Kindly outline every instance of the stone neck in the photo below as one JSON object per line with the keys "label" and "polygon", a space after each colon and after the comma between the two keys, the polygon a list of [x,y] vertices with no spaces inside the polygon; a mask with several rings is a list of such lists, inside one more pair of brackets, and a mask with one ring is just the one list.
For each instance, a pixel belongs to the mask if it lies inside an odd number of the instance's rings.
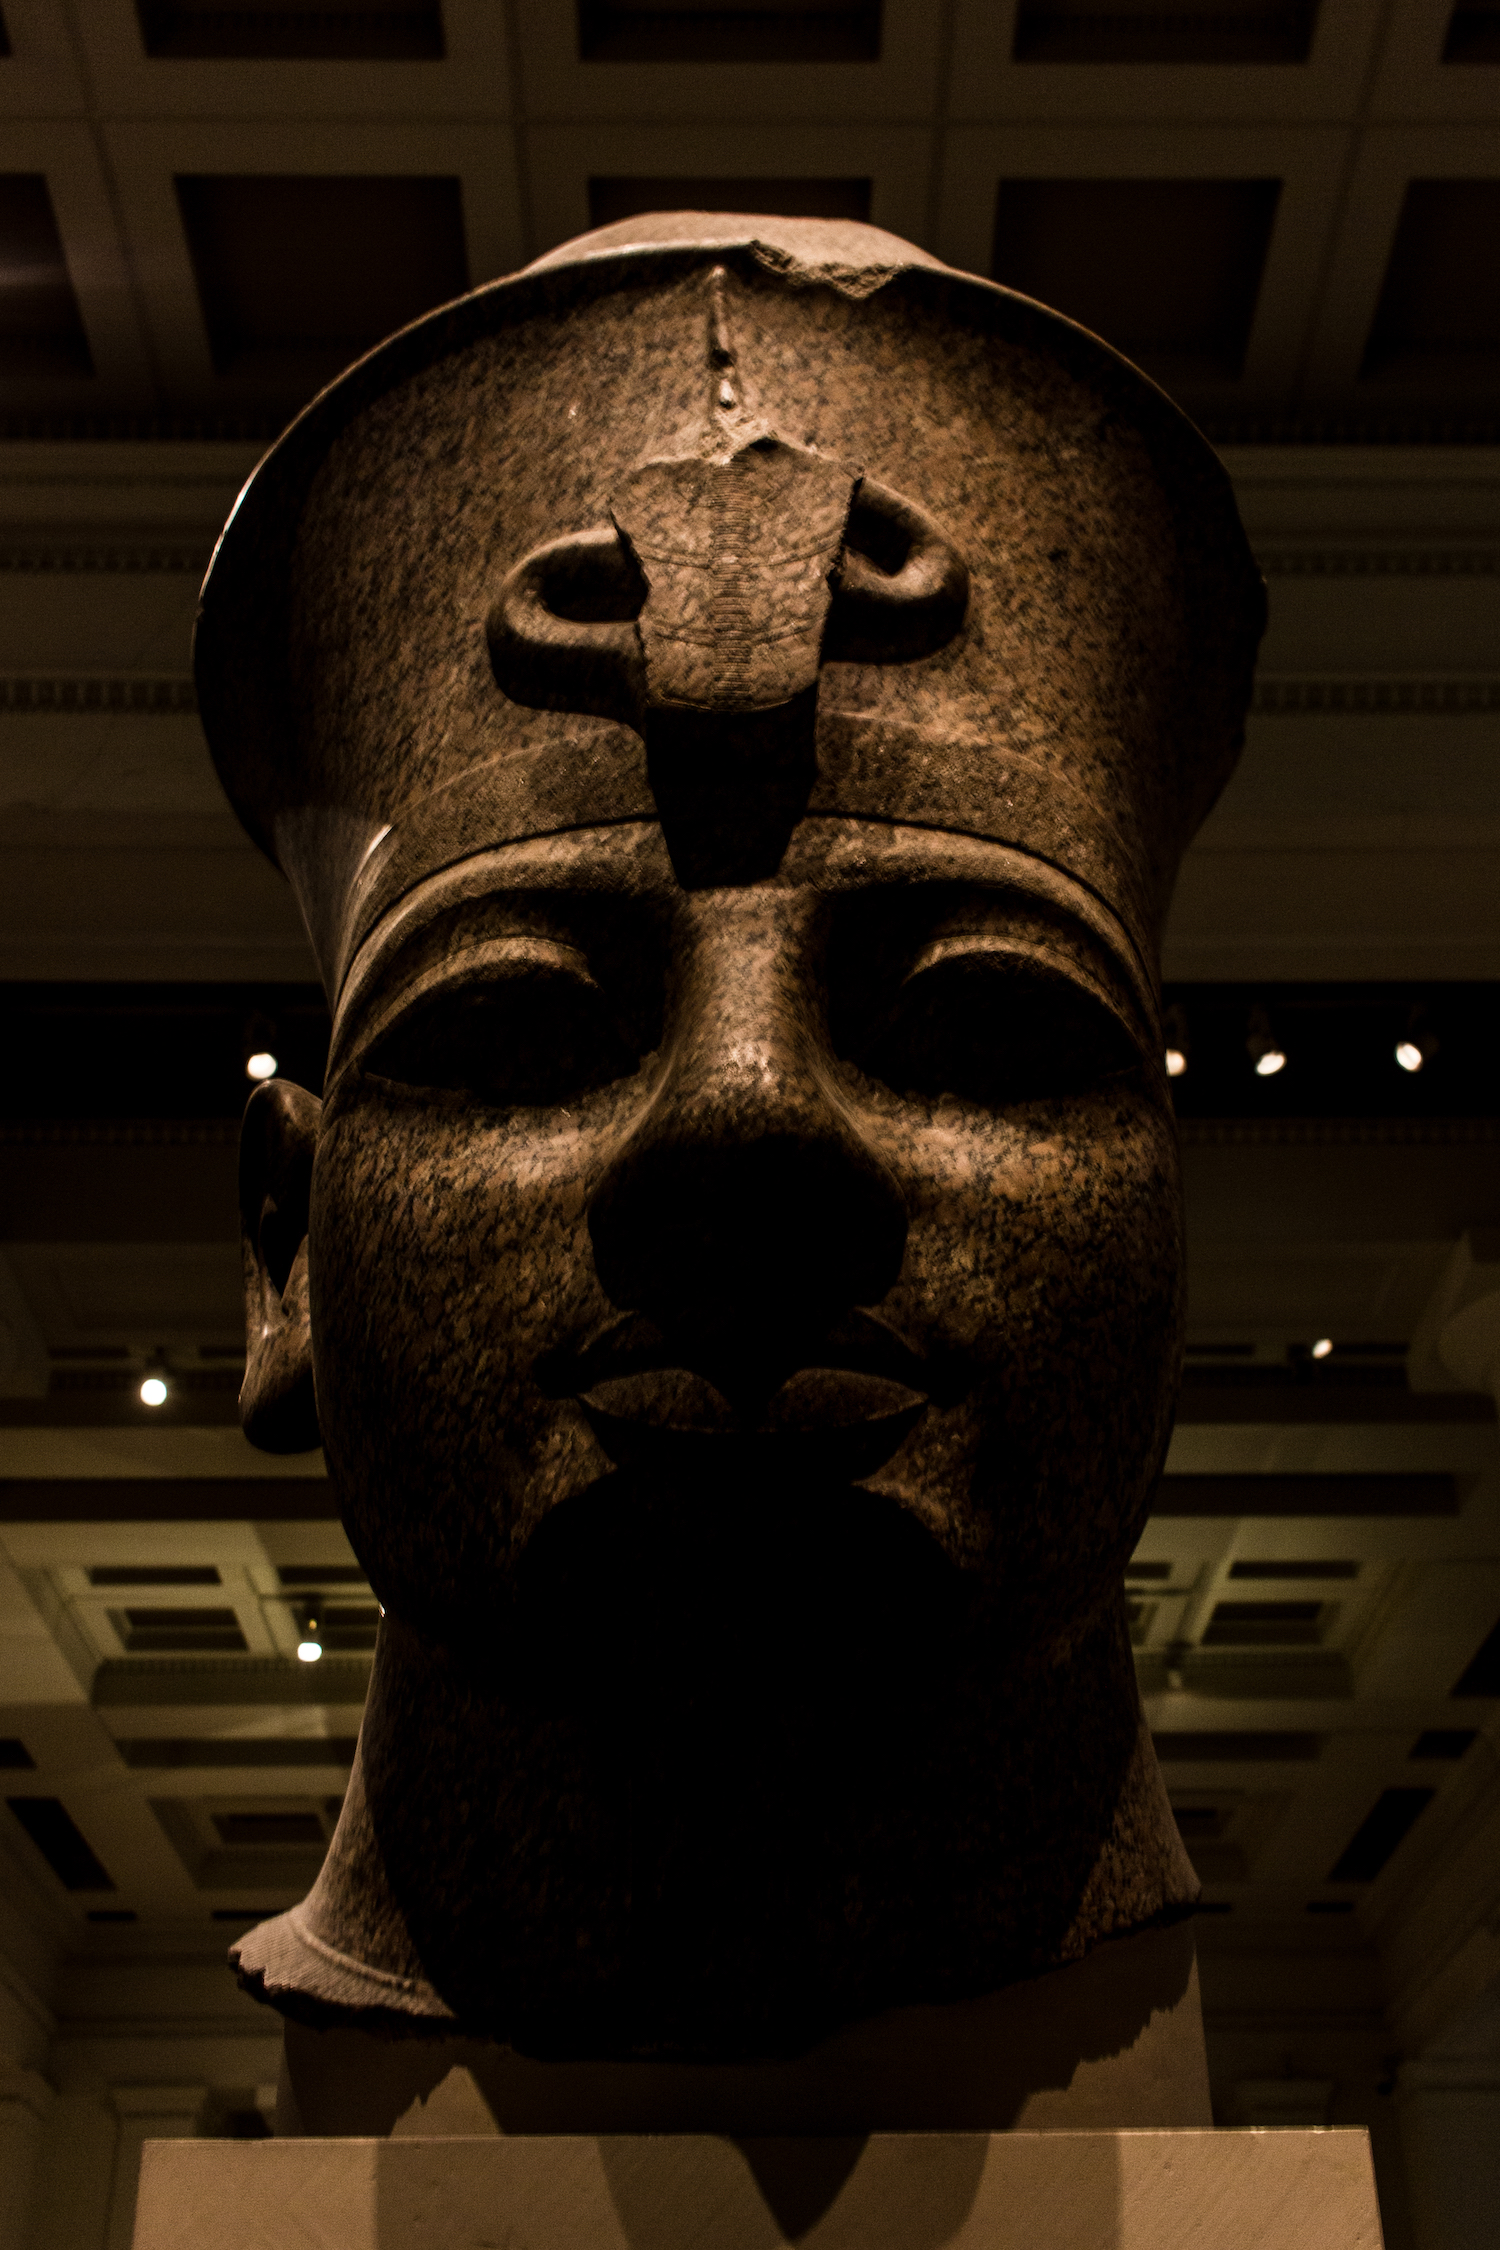
{"label": "stone neck", "polygon": [[334,1846],[310,1899],[240,1944],[241,1972],[263,1998],[321,2021],[457,2024],[543,2058],[762,2061],[803,2053],[849,2025],[913,2007],[964,2004],[1080,1960],[1107,1941],[1182,1917],[1197,1896],[1139,1708],[1122,1607],[1051,1669],[1008,1668],[981,1644],[955,1653],[928,1709],[885,1710],[873,1726],[857,1702],[803,1713],[805,1740],[789,1741],[787,1712],[770,1711],[764,1734],[715,1732],[715,1710],[690,1707],[655,1741],[639,1709],[540,1711],[480,1685],[445,1653],[387,1619],[355,1771]]}

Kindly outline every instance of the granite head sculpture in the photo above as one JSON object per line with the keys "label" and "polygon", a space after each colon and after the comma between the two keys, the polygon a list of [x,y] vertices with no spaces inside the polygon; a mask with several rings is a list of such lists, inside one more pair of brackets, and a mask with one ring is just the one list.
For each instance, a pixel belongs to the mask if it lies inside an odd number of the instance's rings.
{"label": "granite head sculpture", "polygon": [[594,235],[402,332],[314,402],[247,486],[205,584],[196,662],[212,753],[242,820],[295,885],[335,1011],[323,1099],[274,1083],[251,1098],[241,1164],[250,1332],[244,1427],[271,1449],[323,1443],[349,1535],[385,1608],[359,1753],[337,1838],[310,1899],[240,1942],[241,1976],[286,2012],[316,2021],[468,2028],[541,2056],[776,2056],[895,2003],[971,1998],[1189,1910],[1196,1894],[1139,1712],[1121,1582],[1166,1452],[1179,1369],[1183,1232],[1157,1001],[1158,938],[1179,856],[1236,758],[1263,601],[1222,469],[1146,378],[1064,319],[867,228],[676,215]]}

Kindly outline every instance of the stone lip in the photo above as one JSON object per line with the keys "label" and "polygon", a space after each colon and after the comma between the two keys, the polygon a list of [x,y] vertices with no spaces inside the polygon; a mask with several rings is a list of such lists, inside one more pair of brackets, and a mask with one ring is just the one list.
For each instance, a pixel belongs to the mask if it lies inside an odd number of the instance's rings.
{"label": "stone lip", "polygon": [[882,1323],[857,1312],[815,1339],[781,1340],[773,1358],[757,1350],[754,1333],[732,1338],[668,1339],[652,1322],[635,1315],[623,1318],[570,1364],[549,1368],[548,1387],[558,1395],[575,1396],[606,1453],[617,1466],[652,1470],[662,1474],[868,1476],[890,1459],[927,1410],[931,1382],[925,1363]]}
{"label": "stone lip", "polygon": [[680,1368],[607,1379],[579,1397],[588,1421],[609,1457],[621,1467],[659,1468],[666,1474],[678,1460],[686,1473],[711,1472],[722,1455],[731,1472],[777,1475],[793,1469],[856,1479],[869,1475],[889,1460],[926,1411],[926,1398],[884,1378],[821,1368],[802,1369],[768,1401],[764,1417],[746,1426],[711,1383]]}

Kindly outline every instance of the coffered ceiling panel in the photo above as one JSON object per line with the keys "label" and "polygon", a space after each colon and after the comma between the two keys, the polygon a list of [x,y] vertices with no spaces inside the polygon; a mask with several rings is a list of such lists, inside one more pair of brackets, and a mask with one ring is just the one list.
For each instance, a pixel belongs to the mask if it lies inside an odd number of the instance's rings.
{"label": "coffered ceiling panel", "polygon": [[[408,119],[511,115],[510,47],[505,11],[488,0],[409,0],[409,4],[358,8],[305,4],[216,6],[213,1],[76,0],[79,50],[93,97],[105,114],[120,117],[326,120],[359,116],[388,118],[397,132]],[[359,21],[365,43],[428,50],[370,56],[286,54],[285,47],[351,43],[348,17]],[[263,42],[263,53],[232,55],[202,50],[235,37],[246,47]],[[433,17],[440,23],[441,54],[431,55]],[[238,26],[232,35],[223,28],[227,18]],[[283,52],[264,52],[275,40]]]}
{"label": "coffered ceiling panel", "polygon": [[[1339,129],[1253,131],[1229,128],[1101,126],[1083,139],[1074,130],[1028,127],[955,127],[947,136],[936,247],[949,262],[988,274],[999,258],[998,279],[1009,279],[1023,238],[1034,245],[1025,263],[1040,285],[1053,286],[1052,275],[1096,315],[1105,338],[1130,352],[1124,333],[1170,292],[1179,322],[1219,322],[1209,347],[1162,365],[1162,376],[1199,410],[1223,413],[1242,403],[1286,413],[1292,407],[1335,190],[1349,140]],[[1104,216],[1102,237],[1080,237],[1078,224],[1090,192]],[[1190,269],[1178,282],[1172,270],[1177,257]],[[1050,235],[1041,231],[1050,205]]]}
{"label": "coffered ceiling panel", "polygon": [[45,173],[0,173],[0,234],[7,246],[6,287],[0,301],[0,369],[19,378],[93,377],[94,368],[76,296],[67,271]]}
{"label": "coffered ceiling panel", "polygon": [[[1308,398],[1332,402],[1353,396],[1372,423],[1383,413],[1392,421],[1416,398],[1446,406],[1457,417],[1483,418],[1493,410],[1493,380],[1462,351],[1400,357],[1398,327],[1387,332],[1397,355],[1385,360],[1380,341],[1370,350],[1412,182],[1485,184],[1500,177],[1500,127],[1463,125],[1439,128],[1379,127],[1368,130],[1355,153],[1347,193],[1335,233],[1308,365]],[[1482,192],[1470,196],[1450,191],[1444,215],[1457,232],[1437,249],[1446,273],[1460,279],[1461,302],[1483,291],[1496,259],[1492,210]],[[1393,273],[1386,318],[1392,324],[1420,317],[1408,266]],[[1442,197],[1419,197],[1413,222],[1434,249]],[[1462,262],[1466,242],[1479,260],[1465,277]],[[1403,260],[1413,255],[1414,237],[1409,230]]]}
{"label": "coffered ceiling panel", "polygon": [[[0,351],[0,408],[49,414],[88,413],[105,399],[115,411],[138,409],[151,401],[149,358],[108,173],[90,128],[80,121],[16,119],[3,128],[3,178],[42,184],[42,189],[10,187],[0,201],[0,252],[7,274],[28,273],[27,296],[40,284],[70,334],[75,306],[84,346],[45,366],[15,350]],[[10,64],[0,63],[0,88]]]}
{"label": "coffered ceiling panel", "polygon": [[440,0],[325,0],[317,7],[288,6],[287,0],[136,0],[136,13],[145,50],[150,58],[176,60],[441,62],[446,55],[445,28]]}
{"label": "coffered ceiling panel", "polygon": [[630,175],[591,175],[588,185],[590,225],[604,227],[638,215],[676,208],[751,210],[764,215],[814,217],[866,223],[870,219],[873,183],[868,177],[822,178],[805,176],[780,179],[760,175],[738,180],[714,174],[697,180],[687,175],[654,177]]}
{"label": "coffered ceiling panel", "polygon": [[252,380],[297,399],[334,377],[349,361],[439,302],[460,296],[469,286],[460,179],[454,175],[213,174],[178,174],[174,182],[215,375]]}
{"label": "coffered ceiling panel", "polygon": [[1378,119],[1439,119],[1493,124],[1495,118],[1494,67],[1500,58],[1494,11],[1481,0],[1406,0],[1390,15],[1371,101],[1371,114]]}
{"label": "coffered ceiling panel", "polygon": [[[388,328],[393,307],[409,318],[456,293],[453,284],[490,279],[520,262],[521,240],[509,135],[495,127],[406,125],[396,142],[374,125],[116,124],[107,129],[135,264],[174,402],[202,408],[275,408],[284,416]],[[295,344],[270,342],[267,326],[323,303],[334,327],[305,350],[299,372]],[[257,361],[253,331],[265,338]],[[461,211],[463,256],[456,235]]]}
{"label": "coffered ceiling panel", "polygon": [[1500,376],[1500,177],[1478,179],[1414,179],[1409,181],[1359,375],[1365,383],[1412,382],[1491,392]]}
{"label": "coffered ceiling panel", "polygon": [[1318,15],[1316,0],[1295,0],[1293,5],[1264,4],[1255,8],[1211,4],[1170,16],[1127,5],[1082,12],[1073,0],[1016,0],[1009,57],[1013,63],[1029,66],[1060,64],[1074,68],[1095,65],[1156,66],[1306,64],[1310,59]]}
{"label": "coffered ceiling panel", "polygon": [[[527,136],[527,179],[532,230],[538,253],[585,230],[591,223],[590,180],[684,180],[688,185],[670,203],[701,209],[709,181],[732,182],[734,195],[747,200],[754,179],[773,181],[780,205],[789,203],[788,183],[806,177],[814,205],[827,203],[829,180],[870,182],[869,219],[875,225],[920,241],[926,235],[931,137],[919,127],[854,123],[812,125],[790,120],[770,125],[736,121],[717,124],[660,124],[538,125]],[[710,208],[733,208],[725,196],[713,195]]]}
{"label": "coffered ceiling panel", "polygon": [[1242,375],[1281,186],[1280,179],[1010,179],[998,183],[991,273],[995,279],[1061,311],[1110,340],[1167,387],[1237,379]]}
{"label": "coffered ceiling panel", "polygon": [[60,117],[81,114],[86,102],[86,85],[67,17],[49,0],[5,0],[4,17],[7,44],[0,56],[0,116]]}
{"label": "coffered ceiling panel", "polygon": [[[529,117],[550,123],[568,119],[652,121],[718,119],[775,129],[784,122],[906,121],[929,118],[941,100],[942,53],[941,18],[926,0],[875,0],[875,4],[798,10],[762,5],[653,10],[632,5],[577,8],[550,0],[513,0],[523,100]],[[731,51],[713,19],[733,18]],[[710,38],[721,60],[698,60]]]}
{"label": "coffered ceiling panel", "polygon": [[1358,114],[1383,22],[1378,0],[1293,0],[1292,6],[1245,6],[1226,0],[1171,11],[1120,0],[1085,6],[1074,0],[956,0],[950,105],[958,119],[1001,118],[1018,122],[1069,121],[1082,145],[1088,134],[1081,121],[1162,120],[1283,123],[1302,120],[1349,121]]}
{"label": "coffered ceiling panel", "polygon": [[[0,412],[58,420],[148,413],[242,418],[268,430],[395,306],[439,302],[458,269],[440,252],[427,282],[328,329],[322,354],[215,367],[207,329],[221,330],[233,230],[212,232],[198,190],[196,268],[176,180],[309,179],[458,181],[467,278],[490,279],[587,226],[593,209],[639,207],[641,200],[745,203],[756,180],[779,209],[825,209],[831,183],[869,182],[871,218],[978,272],[991,270],[1000,184],[1013,199],[999,270],[1026,266],[1039,288],[1072,301],[1120,343],[1150,345],[1140,318],[1170,238],[1186,301],[1232,300],[1208,353],[1159,360],[1194,410],[1225,431],[1401,422],[1429,437],[1434,417],[1471,425],[1495,416],[1483,356],[1434,348],[1412,289],[1482,298],[1491,227],[1480,190],[1498,173],[1489,62],[1440,58],[1483,48],[1479,13],[1449,41],[1449,15],[1426,0],[1400,0],[1385,34],[1376,0],[1318,0],[1300,8],[1078,11],[1060,0],[959,0],[952,17],[908,0],[813,9],[556,5],[546,0],[381,0],[371,9],[195,0],[75,0],[76,39],[58,39],[55,9],[13,0],[10,57],[0,57],[0,113],[12,116],[6,171],[44,177],[61,247],[58,304],[71,284],[94,373],[45,378],[0,364]],[[1022,226],[1023,191],[1061,215],[1068,182],[1114,198],[1126,255],[1093,254],[1094,285],[1041,249],[1036,213]],[[320,295],[329,242],[314,221],[279,230],[279,276],[289,300]],[[1372,356],[1370,340],[1410,182],[1473,182],[1470,195],[1418,194]],[[1176,219],[1128,215],[1152,183],[1176,183]],[[24,262],[30,223],[17,205],[11,263]],[[1107,279],[1127,298],[1124,318],[1099,291]],[[1382,37],[1387,58],[1372,107],[1373,60]],[[1305,61],[1262,58],[1308,42]],[[367,239],[385,231],[371,200]]]}

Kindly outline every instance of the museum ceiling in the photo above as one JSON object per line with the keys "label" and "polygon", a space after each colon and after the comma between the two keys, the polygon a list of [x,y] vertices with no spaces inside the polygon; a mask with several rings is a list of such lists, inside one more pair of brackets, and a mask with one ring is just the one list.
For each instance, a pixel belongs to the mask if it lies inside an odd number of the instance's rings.
{"label": "museum ceiling", "polygon": [[1210,1951],[1348,1958],[1350,2018],[1409,2048],[1500,1966],[1500,1481],[1493,1399],[1446,1368],[1433,1342],[1444,1306],[1500,1278],[1494,995],[1500,975],[1500,409],[1500,11],[1465,0],[1146,6],[964,0],[719,8],[524,0],[0,0],[0,1344],[0,1739],[4,1944],[49,2007],[57,1960],[191,1950],[300,1895],[325,1846],[356,1730],[377,1617],[316,1459],[268,1461],[240,1439],[235,1134],[253,1054],[316,1084],[327,1017],[291,898],[239,832],[206,761],[187,661],[196,588],[216,533],[263,444],[323,381],[394,326],[589,226],[665,204],[865,217],[1095,326],[1179,395],[1222,447],[1272,596],[1245,762],[1187,860],[1166,943],[1187,1170],[1191,1311],[1188,1379],[1160,1502],[1128,1577],[1140,1674],[1182,1829],[1208,1888]]}
{"label": "museum ceiling", "polygon": [[1500,356],[1500,153],[1493,87],[1500,18],[1472,0],[1197,0],[1168,13],[1123,0],[1081,10],[1066,0],[886,0],[881,4],[691,6],[549,0],[320,0],[6,0],[0,97],[7,147],[0,187],[0,411],[15,428],[127,417],[256,435],[392,327],[595,224],[667,203],[863,217],[1061,308],[1128,351],[1220,432],[1491,429]]}

